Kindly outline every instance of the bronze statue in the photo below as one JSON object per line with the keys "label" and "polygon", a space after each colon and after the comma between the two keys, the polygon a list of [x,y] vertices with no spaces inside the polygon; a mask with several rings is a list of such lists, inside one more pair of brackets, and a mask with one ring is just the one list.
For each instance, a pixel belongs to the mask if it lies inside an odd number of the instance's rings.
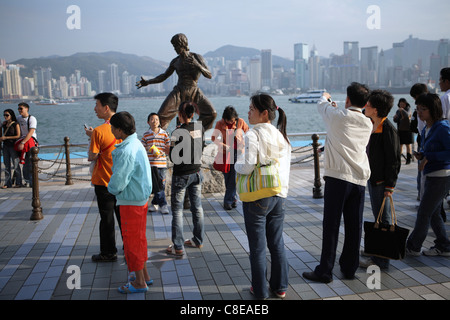
{"label": "bronze statue", "polygon": [[184,34],[180,33],[172,37],[171,42],[178,56],[172,60],[166,71],[153,79],[146,80],[142,77],[135,85],[139,88],[146,86],[150,84],[160,83],[169,78],[175,70],[179,78],[177,84],[163,102],[158,112],[162,128],[166,129],[172,119],[176,116],[180,103],[184,101],[188,101],[196,103],[199,109],[199,119],[206,130],[211,128],[215,119],[217,114],[211,102],[205,97],[203,93],[197,85],[198,79],[202,75],[209,79],[212,77],[211,73],[208,69],[202,56],[189,51],[187,38]]}

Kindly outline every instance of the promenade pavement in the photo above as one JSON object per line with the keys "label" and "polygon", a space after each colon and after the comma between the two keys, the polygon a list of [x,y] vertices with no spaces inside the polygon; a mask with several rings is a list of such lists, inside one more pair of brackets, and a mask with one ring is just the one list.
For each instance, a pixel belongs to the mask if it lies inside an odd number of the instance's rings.
{"label": "promenade pavement", "polygon": [[[249,291],[251,278],[248,246],[241,203],[235,209],[227,211],[222,208],[223,194],[204,194],[203,201],[205,220],[205,242],[202,249],[186,248],[186,254],[181,258],[165,254],[164,250],[171,242],[171,214],[163,215],[158,212],[148,213],[147,230],[149,256],[148,269],[154,282],[147,293],[129,295],[118,293],[117,288],[127,282],[127,267],[124,260],[120,233],[117,226],[118,261],[110,263],[93,263],[90,256],[99,253],[99,216],[94,191],[89,182],[81,180],[87,176],[87,167],[74,168],[74,185],[65,185],[63,179],[40,182],[40,199],[44,218],[39,221],[30,221],[32,192],[30,188],[0,190],[0,300],[226,300],[254,300]],[[317,300],[321,299],[358,300],[450,300],[450,258],[421,256],[392,261],[390,268],[380,274],[381,288],[370,289],[371,275],[365,269],[359,268],[354,280],[344,280],[337,264],[334,270],[334,281],[328,284],[314,283],[302,278],[302,273],[314,269],[320,259],[322,235],[323,199],[314,199],[312,195],[314,168],[310,165],[292,165],[284,231],[285,245],[289,262],[289,287],[285,300]],[[398,224],[412,230],[416,215],[416,182],[417,164],[413,163],[402,167],[394,195]],[[184,231],[187,239],[192,233],[192,221],[190,211],[185,209]],[[364,219],[373,221],[368,192],[366,192]],[[428,248],[433,245],[434,235],[430,229],[423,248]],[[337,260],[341,252],[344,231],[341,223]],[[450,223],[446,222],[446,227],[449,232]]]}

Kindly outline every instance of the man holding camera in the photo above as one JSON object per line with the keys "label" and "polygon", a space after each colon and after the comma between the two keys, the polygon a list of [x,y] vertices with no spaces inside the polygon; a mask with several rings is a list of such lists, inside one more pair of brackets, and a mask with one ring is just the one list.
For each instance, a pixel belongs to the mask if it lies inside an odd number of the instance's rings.
{"label": "man holding camera", "polygon": [[325,92],[317,104],[318,111],[322,115],[327,131],[324,161],[324,175],[325,183],[322,251],[320,263],[313,272],[303,272],[303,277],[309,280],[325,283],[332,282],[332,270],[335,263],[341,217],[344,216],[345,232],[345,237],[343,249],[339,262],[344,278],[352,280],[359,265],[359,252],[362,228],[365,187],[370,175],[370,168],[366,150],[373,127],[371,120],[364,115],[362,111],[367,102],[369,95],[369,90],[366,86],[354,82],[347,89],[347,96],[345,104],[345,110],[338,109],[336,103],[331,102],[331,96]]}

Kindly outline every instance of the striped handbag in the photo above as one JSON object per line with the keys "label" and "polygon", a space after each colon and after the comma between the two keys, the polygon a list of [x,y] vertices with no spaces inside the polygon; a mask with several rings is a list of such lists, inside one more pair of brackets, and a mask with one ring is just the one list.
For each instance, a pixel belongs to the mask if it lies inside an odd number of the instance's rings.
{"label": "striped handbag", "polygon": [[236,180],[236,187],[240,200],[244,202],[252,202],[264,198],[271,197],[281,192],[282,188],[278,170],[274,163],[266,165],[261,165],[259,162],[251,174],[247,175],[237,173]]}

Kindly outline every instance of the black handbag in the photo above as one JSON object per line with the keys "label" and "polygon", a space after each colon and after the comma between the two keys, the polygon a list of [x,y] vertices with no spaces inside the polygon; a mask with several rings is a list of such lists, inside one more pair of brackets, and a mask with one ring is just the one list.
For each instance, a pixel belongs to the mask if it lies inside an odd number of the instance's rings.
{"label": "black handbag", "polygon": [[365,234],[364,238],[365,246],[364,252],[368,255],[395,260],[403,259],[405,257],[406,241],[409,233],[409,229],[403,228],[398,226],[392,197],[389,196],[392,217],[391,221],[392,224],[380,223],[384,208],[386,197],[384,198],[377,218],[375,222],[364,221],[364,230]]}

